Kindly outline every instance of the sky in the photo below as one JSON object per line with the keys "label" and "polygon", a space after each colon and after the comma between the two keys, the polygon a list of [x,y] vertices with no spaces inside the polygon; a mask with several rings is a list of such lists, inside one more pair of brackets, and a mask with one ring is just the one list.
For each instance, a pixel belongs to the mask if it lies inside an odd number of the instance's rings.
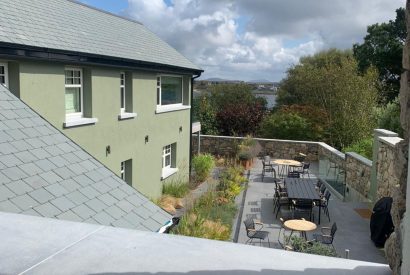
{"label": "sky", "polygon": [[311,55],[321,50],[332,48],[349,49],[355,43],[362,43],[368,25],[395,20],[395,9],[405,6],[405,0],[254,0],[81,0],[86,4],[123,16],[142,22],[148,28],[205,71],[201,79],[220,78],[246,81],[264,79],[271,81],[280,81],[285,75],[288,68],[297,63],[301,56]]}

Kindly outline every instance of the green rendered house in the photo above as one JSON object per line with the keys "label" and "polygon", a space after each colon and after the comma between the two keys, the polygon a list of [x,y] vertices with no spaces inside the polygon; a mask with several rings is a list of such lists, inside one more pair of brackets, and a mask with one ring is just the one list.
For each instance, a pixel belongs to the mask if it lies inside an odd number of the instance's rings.
{"label": "green rendered house", "polygon": [[128,183],[148,197],[155,198],[161,194],[162,183],[174,180],[188,180],[190,155],[191,120],[190,109],[193,79],[201,74],[202,70],[188,60],[146,28],[140,23],[127,19],[69,0],[1,0],[0,6],[0,81],[13,93],[85,150]]}

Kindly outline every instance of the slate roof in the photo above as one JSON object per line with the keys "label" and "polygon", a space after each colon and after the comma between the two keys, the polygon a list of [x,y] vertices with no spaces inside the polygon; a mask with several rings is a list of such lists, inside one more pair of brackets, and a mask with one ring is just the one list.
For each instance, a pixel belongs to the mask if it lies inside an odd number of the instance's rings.
{"label": "slate roof", "polygon": [[[140,23],[130,20],[80,4],[74,1],[64,0],[1,0],[0,5],[1,14],[0,19],[0,41],[10,43],[83,53],[96,54],[104,56],[156,63],[197,70],[202,70],[186,58]],[[167,22],[163,22],[165,28]]]}
{"label": "slate roof", "polygon": [[26,214],[75,221],[85,222],[151,231],[156,231],[172,217],[123,181],[108,169],[42,118],[4,87],[0,84],[0,211]]}

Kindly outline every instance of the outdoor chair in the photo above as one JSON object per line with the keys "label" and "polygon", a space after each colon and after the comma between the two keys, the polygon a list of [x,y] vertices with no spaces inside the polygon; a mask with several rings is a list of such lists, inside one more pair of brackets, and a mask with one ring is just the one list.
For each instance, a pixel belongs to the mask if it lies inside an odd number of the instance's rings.
{"label": "outdoor chair", "polygon": [[303,164],[304,160],[305,162],[306,155],[301,153],[298,154],[298,155],[293,158],[293,160],[297,161],[301,163],[301,165],[290,165],[289,167],[290,171],[294,171],[298,169],[302,168]]}
{"label": "outdoor chair", "polygon": [[319,193],[320,195],[324,195],[324,194],[326,190],[326,188],[325,184],[322,184],[320,188]]}
{"label": "outdoor chair", "polygon": [[321,199],[320,204],[322,205],[320,205],[324,212],[327,216],[329,220],[330,223],[330,218],[328,206],[329,204],[329,200],[331,195],[330,191],[326,190],[325,193],[324,198]]}
{"label": "outdoor chair", "polygon": [[309,179],[310,177],[309,169],[310,167],[310,163],[305,163],[307,162],[303,163],[303,165],[301,169],[300,174],[304,175],[307,174]]}
{"label": "outdoor chair", "polygon": [[300,173],[297,171],[289,171],[287,177],[290,178],[300,178]]}
{"label": "outdoor chair", "polygon": [[[269,247],[270,247],[269,236],[269,232],[267,231],[262,231],[263,225],[262,223],[258,221],[254,221],[253,219],[249,218],[244,221],[245,226],[248,239],[245,244],[251,244],[254,239],[260,240],[259,241],[261,247],[262,245],[262,240],[263,240],[267,239]],[[256,230],[256,225],[261,227],[257,228]]]}
{"label": "outdoor chair", "polygon": [[263,164],[262,173],[262,183],[264,179],[266,173],[272,173],[272,176],[275,180],[276,178],[276,171],[274,167],[275,165],[271,163],[270,157],[269,156],[265,156],[262,160],[262,166]]}
{"label": "outdoor chair", "polygon": [[313,206],[315,205],[313,201],[309,199],[294,199],[293,201],[292,199],[293,217],[295,219],[307,219],[311,221],[314,220],[313,210]]}
{"label": "outdoor chair", "polygon": [[276,213],[275,217],[277,218],[278,214],[284,207],[288,209],[289,209],[290,205],[289,198],[287,197],[287,193],[278,191],[276,191],[275,194],[276,199],[274,203],[275,203],[274,208],[274,213],[276,209]]}
{"label": "outdoor chair", "polygon": [[313,240],[317,241],[323,244],[330,245],[334,248],[333,243],[334,237],[337,230],[337,226],[334,222],[331,228],[327,227],[322,227],[321,230],[321,234],[313,234]]}

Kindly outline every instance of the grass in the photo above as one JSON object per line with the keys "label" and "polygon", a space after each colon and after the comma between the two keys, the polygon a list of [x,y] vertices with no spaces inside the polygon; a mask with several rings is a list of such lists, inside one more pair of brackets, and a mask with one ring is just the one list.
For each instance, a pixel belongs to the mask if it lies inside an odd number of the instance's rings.
{"label": "grass", "polygon": [[162,193],[164,195],[169,195],[178,198],[183,198],[189,191],[188,183],[183,182],[179,181],[174,181],[172,182],[163,184]]}

